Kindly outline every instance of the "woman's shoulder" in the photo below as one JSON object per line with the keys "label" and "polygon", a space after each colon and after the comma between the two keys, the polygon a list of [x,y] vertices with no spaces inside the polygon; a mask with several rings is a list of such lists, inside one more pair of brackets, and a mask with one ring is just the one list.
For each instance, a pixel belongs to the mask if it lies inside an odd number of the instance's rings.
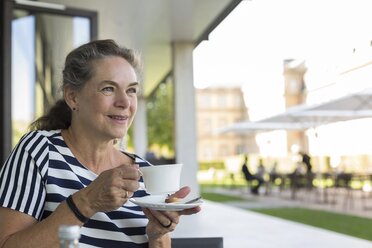
{"label": "woman's shoulder", "polygon": [[61,139],[61,130],[32,130],[34,131],[30,131],[23,136],[24,137],[31,137],[33,136],[38,137],[42,137],[48,139],[55,139],[53,138]]}
{"label": "woman's shoulder", "polygon": [[33,130],[35,131],[30,131],[23,135],[20,139],[18,143],[19,144],[30,144],[28,145],[35,144],[40,144],[44,142],[44,143],[48,143],[50,140],[57,139],[61,139],[61,131],[59,130],[45,131],[47,130]]}
{"label": "woman's shoulder", "polygon": [[56,137],[61,136],[61,130],[33,130],[24,134],[23,137],[38,136],[42,136],[48,138],[53,137],[51,138],[58,136]]}
{"label": "woman's shoulder", "polygon": [[[49,145],[52,143],[51,138],[60,136],[60,131],[57,130],[53,131],[49,131],[33,130],[35,131],[30,131],[24,134],[19,140],[9,156],[10,157],[14,157],[15,154],[19,154],[16,157],[22,157],[23,155],[28,154],[32,157],[36,159],[42,159],[47,156],[48,152],[44,152],[49,149]],[[23,154],[22,156],[19,155]]]}

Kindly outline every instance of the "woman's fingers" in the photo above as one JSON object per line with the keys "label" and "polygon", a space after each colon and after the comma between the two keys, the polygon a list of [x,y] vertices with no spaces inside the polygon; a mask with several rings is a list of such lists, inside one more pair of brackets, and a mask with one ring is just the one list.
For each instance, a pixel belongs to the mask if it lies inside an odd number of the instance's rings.
{"label": "woman's fingers", "polygon": [[176,212],[170,213],[172,212],[166,213],[168,212],[152,210],[147,208],[143,208],[143,211],[149,220],[149,222],[146,228],[146,231],[149,236],[153,237],[158,235],[159,236],[163,235],[174,230],[179,222],[179,217],[177,213]]}
{"label": "woman's fingers", "polygon": [[190,187],[186,186],[183,187],[176,192],[169,196],[169,197],[184,198],[189,194],[191,190]]}
{"label": "woman's fingers", "polygon": [[129,198],[133,196],[134,192],[138,190],[139,186],[139,180],[140,176],[138,170],[138,165],[122,165],[113,169],[102,172],[88,187],[91,194],[91,198],[95,209],[99,211],[111,211],[116,209],[122,206]]}
{"label": "woman's fingers", "polygon": [[170,223],[169,221],[174,222],[172,223],[178,224],[179,220],[179,216],[178,212],[174,211],[164,211],[150,210],[153,216],[157,219],[164,225],[166,225]]}
{"label": "woman's fingers", "polygon": [[133,192],[137,191],[139,187],[139,184],[140,174],[138,170],[138,165],[122,165],[118,167],[108,171],[108,173],[112,173],[113,177],[112,175],[111,181],[112,185],[128,191]]}
{"label": "woman's fingers", "polygon": [[139,168],[137,164],[133,164],[129,165],[122,165],[118,167],[113,169],[116,172],[114,173],[118,173],[120,177],[124,179],[128,179],[139,180],[140,176],[141,176],[138,168]]}
{"label": "woman's fingers", "polygon": [[200,206],[196,206],[196,207],[188,209],[185,209],[179,212],[180,215],[190,215],[195,214],[201,211],[201,207]]}
{"label": "woman's fingers", "polygon": [[[159,237],[167,233],[174,231],[179,222],[181,215],[191,215],[197,213],[202,209],[198,206],[193,208],[180,211],[162,211],[152,210],[147,208],[143,208],[143,211],[149,220],[146,230],[148,237],[154,238]],[[183,197],[187,195],[190,191],[188,187],[184,187],[179,191],[174,194],[175,195]]]}

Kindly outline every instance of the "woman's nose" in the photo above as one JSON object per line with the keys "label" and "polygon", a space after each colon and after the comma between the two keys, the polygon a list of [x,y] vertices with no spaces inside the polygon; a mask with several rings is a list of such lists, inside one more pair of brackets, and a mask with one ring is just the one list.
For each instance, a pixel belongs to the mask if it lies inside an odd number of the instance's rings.
{"label": "woman's nose", "polygon": [[115,99],[115,106],[123,108],[128,108],[130,105],[130,99],[126,92],[121,92],[119,93],[118,93]]}

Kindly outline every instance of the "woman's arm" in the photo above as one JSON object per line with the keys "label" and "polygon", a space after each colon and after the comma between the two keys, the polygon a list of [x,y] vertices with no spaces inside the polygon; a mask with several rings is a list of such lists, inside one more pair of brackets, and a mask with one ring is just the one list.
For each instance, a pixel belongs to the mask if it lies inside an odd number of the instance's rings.
{"label": "woman's arm", "polygon": [[6,208],[0,207],[0,248],[15,247],[20,247],[24,248],[31,247],[40,247],[38,248],[47,247],[49,248],[54,247],[59,247],[58,230],[59,226],[63,224],[72,225],[82,225],[83,223],[78,220],[70,210],[65,202],[62,202],[50,216],[41,222],[37,222],[36,219],[29,215],[21,212]]}
{"label": "woman's arm", "polygon": [[169,234],[166,234],[156,239],[149,239],[149,248],[171,248],[171,239]]}
{"label": "woman's arm", "polygon": [[[30,247],[45,248],[59,247],[58,231],[59,225],[78,225],[82,226],[83,224],[73,213],[65,201],[63,201],[50,216],[40,222],[33,217],[27,214],[7,208],[0,207],[0,248],[20,247],[25,248]],[[134,165],[123,165],[118,167],[104,172],[87,187],[80,190],[73,194],[73,200],[76,206],[85,217],[90,218],[97,212],[105,212],[119,208],[129,199],[122,196],[131,197],[136,190],[138,189],[139,185],[138,181],[140,176],[138,171],[138,167]]]}

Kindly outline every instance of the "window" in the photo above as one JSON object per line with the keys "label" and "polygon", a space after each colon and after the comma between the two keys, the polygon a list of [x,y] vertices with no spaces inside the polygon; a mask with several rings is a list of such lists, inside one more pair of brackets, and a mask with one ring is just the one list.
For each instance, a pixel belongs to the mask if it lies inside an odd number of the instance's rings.
{"label": "window", "polygon": [[200,97],[200,107],[206,108],[211,106],[211,99],[209,95],[204,95],[203,93]]}
{"label": "window", "polygon": [[217,106],[223,108],[229,107],[227,105],[227,99],[226,95],[222,94],[218,95],[217,96]]}
{"label": "window", "polygon": [[0,133],[1,142],[0,149],[0,157],[3,162],[12,148],[26,130],[31,121],[43,114],[61,95],[59,91],[64,60],[68,52],[79,45],[97,37],[97,12],[71,8],[67,8],[62,5],[30,1],[25,4],[20,4],[15,1],[3,0],[0,5],[2,27],[5,27],[1,41],[2,53],[0,57],[2,69],[0,74],[2,99],[1,114],[2,120],[6,120],[1,124]]}

